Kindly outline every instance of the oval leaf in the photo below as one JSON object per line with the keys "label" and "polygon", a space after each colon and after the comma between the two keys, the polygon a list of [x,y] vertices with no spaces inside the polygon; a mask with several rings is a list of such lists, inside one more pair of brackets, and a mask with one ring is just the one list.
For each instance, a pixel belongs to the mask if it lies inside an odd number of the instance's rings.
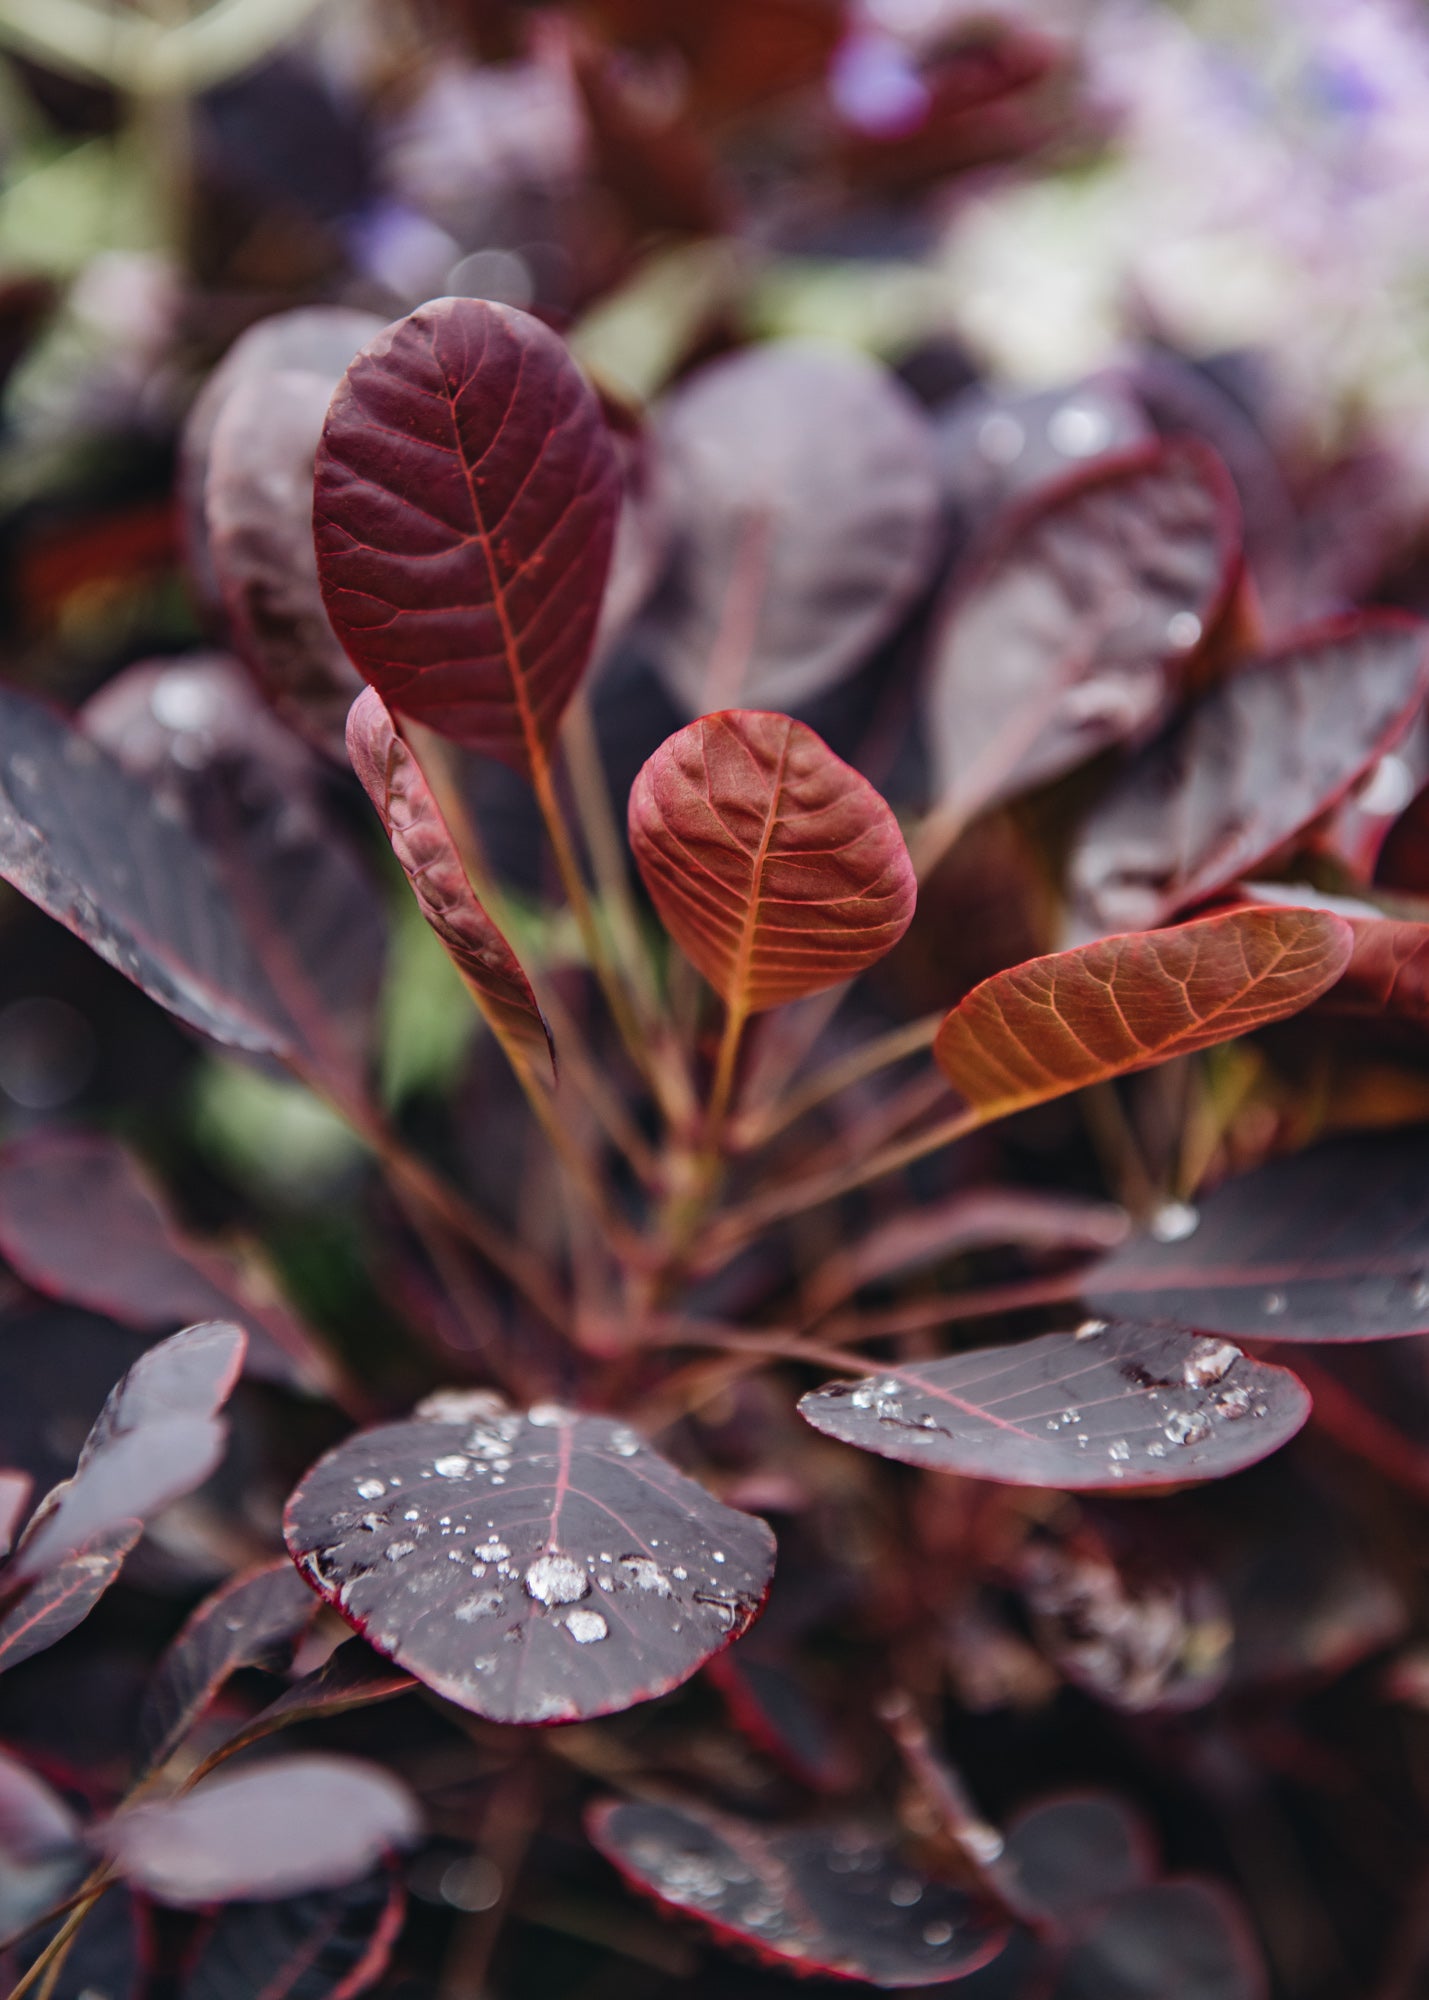
{"label": "oval leaf", "polygon": [[547,1025],[519,961],[473,891],[455,843],[415,756],[399,735],[379,694],[369,687],[353,704],[346,731],[351,763],[373,803],[424,916],[453,961],[486,1020],[513,1061],[535,1065],[554,1078],[554,1051]]}
{"label": "oval leaf", "polygon": [[382,1976],[403,1922],[406,1900],[400,1881],[383,1872],[342,1889],[247,1907],[230,1907],[220,1913],[184,1977],[179,2000],[349,2000],[355,2000]]}
{"label": "oval leaf", "polygon": [[887,633],[925,581],[936,552],[941,501],[930,425],[902,385],[866,356],[808,343],[759,344],[708,365],[672,394],[659,415],[659,441],[671,506],[673,547],[666,579],[647,616],[652,656],[675,701],[692,715],[735,704],[787,708],[807,703],[855,668]]}
{"label": "oval leaf", "polygon": [[0,1671],[7,1670],[51,1646],[76,1628],[117,1578],[125,1560],[142,1534],[141,1522],[134,1520],[96,1535],[41,1576],[0,1617]]}
{"label": "oval leaf", "polygon": [[389,1772],[355,1759],[314,1754],[290,1756],[205,1781],[186,1794],[121,1811],[95,1834],[95,1844],[127,1880],[161,1903],[182,1909],[231,1900],[264,1900],[338,1887],[368,1874],[385,1855],[412,1844],[420,1833],[420,1818],[408,1789]]}
{"label": "oval leaf", "polygon": [[1129,1804],[1112,1794],[1087,1792],[1039,1800],[1021,1811],[1007,1826],[1007,1859],[1015,1871],[1028,1914],[1049,1921],[1063,1932],[1083,1930],[1088,1919],[1117,1896],[1151,1881],[1155,1873],[1155,1849],[1146,1825]]}
{"label": "oval leaf", "polygon": [[1298,1011],[1335,983],[1349,961],[1353,941],[1349,923],[1325,912],[1280,908],[1236,911],[1166,930],[1119,936],[1029,961],[982,982],[945,1018],[934,1044],[935,1057],[952,1084],[985,1121],[997,1118],[1086,1086],[1228,1040]]}
{"label": "oval leaf", "polygon": [[641,874],[667,930],[732,1010],[751,1013],[812,994],[850,978],[883,957],[911,922],[917,892],[912,867],[895,817],[880,795],[806,726],[783,715],[735,710],[702,718],[669,738],[639,772],[629,803],[629,836]]}
{"label": "oval leaf", "polygon": [[1117,1899],[1064,1963],[1052,1995],[1057,2000],[1177,2000],[1266,2000],[1267,1980],[1254,1939],[1238,1904],[1216,1884],[1186,1878],[1145,1885]]}
{"label": "oval leaf", "polygon": [[836,1382],[802,1397],[798,1410],[813,1427],[858,1448],[926,1468],[1011,1484],[1070,1490],[1126,1490],[1221,1477],[1265,1458],[1295,1435],[1310,1414],[1310,1396],[1290,1371],[1248,1359],[1231,1343],[1143,1325],[1093,1322],[1084,1331],[1052,1333],[1012,1347],[975,1350],[928,1362],[898,1364],[860,1381]]}
{"label": "oval leaf", "polygon": [[1089,1273],[1084,1295],[1095,1309],[1260,1340],[1362,1341],[1429,1333],[1429,1128],[1344,1137],[1229,1180],[1189,1210],[1173,1210],[1174,1235],[1140,1232]]}
{"label": "oval leaf", "polygon": [[6,1753],[0,1751],[0,1943],[27,1929],[69,1891],[85,1869],[80,1823],[62,1798],[41,1778]]}
{"label": "oval leaf", "polygon": [[545,1405],[519,1415],[483,1391],[430,1398],[409,1421],[359,1433],[318,1462],[289,1500],[284,1526],[290,1552],[314,1586],[381,1652],[456,1704],[501,1722],[558,1723],[620,1710],[676,1687],[748,1626],[762,1606],[773,1566],[774,1538],[763,1521],[724,1506],[619,1425]]}
{"label": "oval leaf", "polygon": [[1312,630],[1218,683],[1192,704],[1165,735],[1129,763],[1081,827],[1071,869],[1071,889],[1078,923],[1091,934],[1155,925],[1247,873],[1340,799],[1400,736],[1423,701],[1429,664],[1429,627],[1386,611]]}
{"label": "oval leaf", "polygon": [[354,663],[394,710],[525,772],[544,763],[562,714],[587,664],[599,615],[621,497],[619,468],[597,401],[557,335],[524,313],[479,299],[434,300],[380,334],[354,361],[333,398],[317,459],[314,520],[319,574],[327,613]]}
{"label": "oval leaf", "polygon": [[935,644],[930,711],[936,794],[958,820],[1064,773],[1111,743],[1146,734],[1169,704],[1182,662],[1218,620],[1239,567],[1238,510],[1229,477],[1208,448],[1187,439],[1104,462],[1044,492],[1010,520],[948,600]]}
{"label": "oval leaf", "polygon": [[863,1982],[889,1990],[958,1980],[997,1956],[1007,1937],[964,1893],[911,1867],[891,1841],[865,1826],[772,1827],[692,1806],[615,1801],[599,1803],[586,1814],[589,1837],[632,1887],[707,1927],[722,1943],[745,1946],[765,1962],[807,1975]]}

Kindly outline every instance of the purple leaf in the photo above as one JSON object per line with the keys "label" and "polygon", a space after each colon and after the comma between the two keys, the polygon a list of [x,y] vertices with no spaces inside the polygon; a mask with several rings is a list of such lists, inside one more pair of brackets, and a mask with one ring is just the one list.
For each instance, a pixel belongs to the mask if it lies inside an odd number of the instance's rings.
{"label": "purple leaf", "polygon": [[[237,1258],[185,1236],[138,1162],[117,1141],[103,1134],[58,1129],[37,1132],[0,1149],[0,1250],[17,1274],[38,1291],[82,1306],[141,1331],[152,1332],[229,1315],[240,1315],[257,1330],[248,1362],[252,1371],[290,1382],[296,1374],[313,1387],[328,1381],[331,1370],[303,1327],[277,1302],[254,1304],[254,1287]],[[75,1229],[83,1221],[84,1256],[74,1256]]]}
{"label": "purple leaf", "polygon": [[418,1685],[417,1680],[378,1655],[359,1638],[350,1638],[339,1644],[322,1665],[295,1682],[240,1729],[226,1747],[230,1749],[248,1745],[293,1724],[329,1717],[395,1698]]}
{"label": "purple leaf", "polygon": [[658,445],[670,496],[673,546],[669,569],[646,617],[655,664],[677,702],[692,716],[727,707],[797,709],[850,673],[891,629],[927,579],[937,547],[939,495],[930,427],[905,390],[884,369],[857,353],[793,342],[760,344],[709,364],[669,397],[658,420]]}
{"label": "purple leaf", "polygon": [[179,2000],[314,2000],[355,2000],[383,1975],[405,1915],[405,1896],[400,1881],[386,1872],[361,1879],[345,1888],[251,1906],[233,1906],[222,1911],[206,1934],[179,1991]]}
{"label": "purple leaf", "polygon": [[1338,802],[1404,731],[1423,700],[1429,667],[1429,628],[1396,613],[1369,613],[1313,629],[1217,683],[1188,707],[1165,734],[1125,766],[1080,829],[1070,875],[1075,918],[1084,936],[1153,927],[1245,874]]}
{"label": "purple leaf", "polygon": [[1042,1799],[1024,1809],[1007,1825],[1006,1858],[1016,1875],[1028,1916],[1052,1922],[1060,1930],[1074,1932],[1085,1928],[1089,1917],[1120,1895],[1150,1882],[1155,1876],[1155,1849],[1143,1820],[1126,1803],[1112,1794],[1089,1792]]}
{"label": "purple leaf", "polygon": [[5,1671],[53,1645],[79,1625],[117,1577],[143,1530],[137,1519],[100,1532],[39,1577],[0,1614],[0,1671]]}
{"label": "purple leaf", "polygon": [[15,1470],[0,1470],[0,1557],[8,1554],[25,1514],[33,1488],[33,1480],[27,1472]]}
{"label": "purple leaf", "polygon": [[285,1757],[203,1781],[188,1793],[123,1809],[94,1834],[95,1845],[127,1881],[161,1903],[183,1909],[232,1900],[269,1900],[343,1886],[369,1873],[385,1856],[412,1844],[420,1834],[420,1816],[407,1787],[387,1771],[355,1759],[312,1754]]}
{"label": "purple leaf", "polygon": [[764,1961],[801,1974],[868,1983],[886,1989],[931,1986],[964,1977],[996,1956],[1007,1938],[965,1894],[922,1873],[885,1837],[864,1826],[771,1827],[690,1805],[614,1801],[597,1804],[586,1816],[591,1840],[633,1888],[708,1928],[721,1943],[744,1946]]}
{"label": "purple leaf", "polygon": [[501,1722],[561,1723],[620,1710],[676,1687],[747,1627],[762,1607],[773,1566],[774,1538],[763,1521],[724,1506],[618,1424],[544,1404],[518,1415],[484,1392],[452,1392],[429,1399],[409,1421],[357,1434],[317,1463],[289,1500],[284,1528],[290,1552],[314,1586],[381,1652],[456,1704]]}
{"label": "purple leaf", "polygon": [[62,1799],[39,1777],[9,1755],[0,1750],[0,1941],[7,1941],[29,1927],[63,1897],[85,1870],[80,1823]]}
{"label": "purple leaf", "polygon": [[144,1770],[155,1768],[170,1756],[231,1675],[242,1668],[263,1663],[295,1641],[312,1620],[316,1609],[313,1597],[288,1561],[280,1560],[234,1578],[199,1605],[158,1662],[138,1722]]}
{"label": "purple leaf", "polygon": [[1311,1400],[1293,1373],[1248,1359],[1232,1345],[1158,1327],[1090,1322],[1084,1331],[1052,1333],[1015,1346],[977,1350],[928,1362],[899,1363],[861,1381],[837,1382],[802,1397],[799,1411],[816,1429],[865,1450],[926,1468],[1013,1484],[1074,1490],[1128,1490],[1222,1477],[1270,1455],[1299,1430],[1309,1414]]}
{"label": "purple leaf", "polygon": [[1429,1130],[1419,1128],[1341,1138],[1229,1180],[1188,1212],[1175,1211],[1175,1234],[1139,1233],[1092,1270],[1084,1294],[1094,1309],[1259,1340],[1314,1341],[1373,1340],[1429,1332]]}
{"label": "purple leaf", "polygon": [[1263,2000],[1269,1988],[1259,1954],[1238,1904],[1214,1883],[1183,1878],[1137,1887],[1116,1900],[1082,1943],[1075,1947],[1062,1967],[1052,2000]]}
{"label": "purple leaf", "polygon": [[1213,453],[1192,440],[1153,445],[1077,473],[1034,498],[1005,522],[947,599],[935,645],[930,710],[936,796],[962,822],[1001,799],[1055,778],[1114,742],[1144,737],[1172,700],[1183,662],[1217,623],[1239,570],[1238,510],[1230,480]]}
{"label": "purple leaf", "polygon": [[317,460],[315,528],[319,573],[327,611],[350,657],[393,710],[528,773],[545,763],[564,710],[588,662],[599,615],[620,503],[620,474],[598,402],[557,335],[527,314],[481,300],[450,298],[430,302],[376,337],[352,363],[333,399]]}

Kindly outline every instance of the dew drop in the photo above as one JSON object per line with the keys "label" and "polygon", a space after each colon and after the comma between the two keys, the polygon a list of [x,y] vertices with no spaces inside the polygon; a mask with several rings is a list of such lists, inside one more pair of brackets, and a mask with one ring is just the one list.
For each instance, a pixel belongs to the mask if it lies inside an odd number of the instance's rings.
{"label": "dew drop", "polygon": [[1076,1329],[1074,1337],[1078,1340],[1085,1340],[1093,1338],[1101,1334],[1107,1330],[1108,1323],[1105,1319],[1089,1318],[1080,1323]]}
{"label": "dew drop", "polygon": [[404,1559],[416,1551],[416,1544],[409,1541],[394,1541],[387,1546],[384,1553],[387,1561],[395,1563]]}
{"label": "dew drop", "polygon": [[1111,1460],[1118,1462],[1126,1462],[1130,1456],[1130,1451],[1128,1443],[1125,1439],[1118,1439],[1110,1442],[1108,1446],[1108,1455]]}
{"label": "dew drop", "polygon": [[1194,1388],[1209,1387],[1220,1381],[1236,1361],[1242,1358],[1242,1350],[1230,1342],[1203,1338],[1196,1341],[1187,1356],[1183,1370],[1183,1379],[1187,1386]]}
{"label": "dew drop", "polygon": [[946,1921],[941,1920],[927,1923],[923,1928],[922,1935],[925,1944],[936,1948],[950,1943],[954,1934],[952,1925]]}
{"label": "dew drop", "polygon": [[1047,423],[1047,439],[1059,454],[1076,459],[1089,457],[1104,449],[1110,440],[1111,424],[1104,411],[1074,401],[1064,404],[1053,413]]}
{"label": "dew drop", "polygon": [[1167,1418],[1163,1426],[1164,1434],[1172,1444],[1185,1445],[1200,1442],[1211,1434],[1213,1428],[1209,1419],[1200,1412],[1172,1412]]}
{"label": "dew drop", "polygon": [[574,1603],[590,1592],[590,1581],[584,1566],[563,1553],[548,1553],[534,1560],[525,1571],[524,1586],[529,1596],[547,1606]]}
{"label": "dew drop", "polygon": [[976,440],[978,452],[989,464],[1005,466],[1015,462],[1025,448],[1026,436],[1022,423],[1009,412],[998,410],[987,415],[979,426]]}
{"label": "dew drop", "polygon": [[[1227,1389],[1219,1393],[1212,1401],[1212,1409],[1218,1417],[1231,1421],[1244,1417],[1251,1409],[1251,1391],[1242,1386]],[[1256,1414],[1264,1414],[1264,1406],[1260,1406]]]}
{"label": "dew drop", "polygon": [[1194,613],[1187,610],[1181,610],[1172,615],[1167,624],[1167,640],[1170,646],[1177,651],[1189,651],[1200,641],[1203,628],[1200,618]]}
{"label": "dew drop", "polygon": [[1272,1291],[1265,1296],[1263,1303],[1263,1311],[1269,1316],[1281,1316],[1286,1312],[1288,1303],[1284,1292]]}
{"label": "dew drop", "polygon": [[621,1568],[628,1572],[631,1582],[641,1591],[652,1591],[665,1598],[673,1594],[670,1582],[659,1566],[650,1559],[632,1555],[621,1558]]}
{"label": "dew drop", "polygon": [[484,1562],[497,1563],[508,1559],[510,1552],[509,1547],[503,1542],[497,1539],[489,1539],[479,1545],[475,1545],[469,1553]]}
{"label": "dew drop", "polygon": [[615,1433],[611,1441],[611,1449],[620,1457],[627,1458],[635,1456],[640,1449],[640,1440],[634,1433],[627,1430],[620,1430]]}
{"label": "dew drop", "polygon": [[906,1908],[914,1906],[922,1897],[922,1884],[914,1878],[899,1878],[890,1886],[888,1899],[895,1907]]}
{"label": "dew drop", "polygon": [[387,1489],[383,1479],[374,1478],[363,1480],[357,1483],[356,1490],[358,1494],[362,1499],[371,1501],[384,1497]]}
{"label": "dew drop", "polygon": [[608,1625],[603,1615],[596,1611],[579,1607],[569,1612],[565,1621],[567,1631],[578,1644],[584,1645],[599,1642],[608,1636]]}
{"label": "dew drop", "polygon": [[1199,1212],[1192,1204],[1175,1201],[1166,1203],[1156,1210],[1150,1221],[1150,1232],[1159,1242],[1170,1243],[1184,1240],[1193,1234],[1199,1226]]}
{"label": "dew drop", "polygon": [[544,1402],[533,1406],[527,1413],[527,1421],[533,1426],[540,1428],[564,1426],[574,1420],[574,1413],[562,1405],[552,1402]]}

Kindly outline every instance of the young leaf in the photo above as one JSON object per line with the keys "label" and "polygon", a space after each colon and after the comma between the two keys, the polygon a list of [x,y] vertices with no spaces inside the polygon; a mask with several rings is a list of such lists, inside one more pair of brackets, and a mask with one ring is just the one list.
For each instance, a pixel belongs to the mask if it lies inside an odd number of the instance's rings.
{"label": "young leaf", "polygon": [[80,1824],[68,1806],[42,1779],[10,1755],[0,1751],[0,1943],[28,1928],[63,1896],[84,1871],[84,1857]]}
{"label": "young leaf", "polygon": [[975,1350],[927,1362],[898,1363],[860,1381],[835,1382],[802,1397],[798,1410],[817,1430],[875,1454],[931,1469],[1011,1484],[1084,1491],[1129,1490],[1224,1477],[1277,1451],[1305,1424],[1312,1403],[1302,1384],[1290,1371],[1248,1359],[1233,1344],[1148,1325],[1092,1323],[1084,1333],[1056,1332],[1010,1347]]}
{"label": "young leaf", "polygon": [[1104,462],[1040,492],[1002,527],[966,578],[956,581],[943,611],[929,698],[936,795],[961,821],[1010,796],[1058,776],[1112,743],[1144,735],[1161,717],[1174,693],[1181,663],[1215,625],[1235,579],[1239,563],[1238,508],[1229,478],[1212,451],[1192,440],[1150,446]]}
{"label": "young leaf", "polygon": [[612,1801],[599,1803],[586,1814],[590,1838],[631,1887],[707,1927],[722,1943],[741,1945],[765,1962],[804,1975],[861,1982],[885,1989],[932,1986],[963,1978],[998,1955],[1007,1936],[965,1893],[918,1871],[883,1834],[860,1825],[774,1827],[689,1805]]}
{"label": "young leaf", "polygon": [[518,959],[473,892],[455,843],[416,759],[397,731],[379,693],[369,687],[354,702],[346,727],[350,761],[373,803],[425,917],[441,941],[491,1027],[512,1060],[554,1075],[554,1050],[549,1030]]}
{"label": "young leaf", "polygon": [[353,362],[333,398],[317,459],[314,516],[319,575],[328,615],[354,663],[392,709],[526,773],[545,763],[563,711],[587,663],[599,615],[620,503],[620,474],[597,400],[557,336],[537,320],[511,308],[468,297],[429,302],[376,337]]}
{"label": "young leaf", "polygon": [[[59,1129],[35,1132],[0,1149],[0,1251],[18,1275],[36,1289],[148,1333],[237,1314],[256,1329],[248,1363],[253,1372],[321,1387],[332,1372],[302,1325],[276,1301],[254,1304],[254,1288],[236,1257],[188,1238],[137,1161],[115,1140],[101,1133]],[[74,1256],[75,1228],[83,1221],[84,1256]]]}
{"label": "young leaf", "polygon": [[341,1887],[366,1875],[387,1855],[412,1844],[420,1833],[420,1817],[407,1787],[385,1770],[351,1758],[313,1754],[284,1757],[206,1780],[184,1795],[124,1808],[95,1833],[95,1844],[125,1879],[158,1902],[182,1909],[232,1900],[267,1900]]}
{"label": "young leaf", "polygon": [[430,1398],[410,1420],[357,1434],[319,1461],[290,1498],[284,1522],[289,1551],[311,1583],[382,1653],[456,1704],[501,1722],[554,1723],[617,1711],[677,1687],[749,1625],[762,1607],[773,1566],[774,1538],[763,1521],[724,1506],[619,1425],[545,1404],[517,1415],[484,1391]]}
{"label": "young leaf", "polygon": [[230,1324],[214,1323],[187,1328],[145,1352],[112,1392],[83,1445],[74,1476],[47,1495],[28,1526],[11,1565],[16,1578],[38,1577],[91,1540],[126,1523],[142,1520],[201,1483],[220,1461],[226,1440],[226,1426],[218,1414],[239,1376],[246,1344],[244,1331]]}
{"label": "young leaf", "polygon": [[804,725],[783,715],[735,710],[698,719],[667,740],[640,771],[629,801],[629,836],[641,874],[667,930],[732,1010],[745,1015],[815,993],[850,978],[881,958],[901,937],[912,918],[916,894],[913,872],[895,817],[877,792]]}
{"label": "young leaf", "polygon": [[179,1990],[179,2000],[335,2000],[356,2000],[382,1977],[403,1922],[406,1898],[400,1880],[385,1872],[360,1879],[345,1888],[251,1906],[238,1904],[222,1910],[205,1936]]}
{"label": "young leaf", "polygon": [[143,1768],[151,1770],[170,1756],[230,1676],[243,1667],[260,1664],[298,1638],[315,1615],[315,1600],[289,1562],[283,1560],[246,1572],[227,1583],[198,1606],[160,1660],[148,1688],[138,1724]]}
{"label": "young leaf", "polygon": [[1089,1273],[1084,1295],[1095,1311],[1136,1316],[1254,1340],[1361,1341],[1429,1333],[1429,1128],[1342,1137],[1229,1180],[1201,1200],[1171,1241],[1150,1232],[1137,1234]]}
{"label": "young leaf", "polygon": [[1350,959],[1353,941],[1349,923],[1328,913],[1290,908],[1239,910],[1166,930],[1113,937],[1028,962],[984,981],[946,1016],[935,1041],[934,1055],[949,1080],[984,1121],[998,1118],[1091,1084],[1223,1042],[1302,1009],[1337,981]]}
{"label": "young leaf", "polygon": [[1091,934],[1152,926],[1244,875],[1339,801],[1404,731],[1423,701],[1429,667],[1429,628],[1397,614],[1381,611],[1308,631],[1276,652],[1249,663],[1195,700],[1165,735],[1128,763],[1081,827],[1070,871],[1077,921]]}
{"label": "young leaf", "polygon": [[6,1671],[51,1646],[76,1628],[117,1578],[125,1560],[143,1533],[141,1523],[135,1520],[101,1531],[40,1576],[0,1616],[0,1671]]}
{"label": "young leaf", "polygon": [[900,383],[863,355],[807,344],[769,341],[713,362],[672,393],[659,414],[658,434],[672,513],[673,547],[669,569],[646,619],[654,662],[677,704],[694,715],[729,706],[792,708],[806,704],[857,667],[888,632],[924,583],[936,553],[940,499],[930,426]]}

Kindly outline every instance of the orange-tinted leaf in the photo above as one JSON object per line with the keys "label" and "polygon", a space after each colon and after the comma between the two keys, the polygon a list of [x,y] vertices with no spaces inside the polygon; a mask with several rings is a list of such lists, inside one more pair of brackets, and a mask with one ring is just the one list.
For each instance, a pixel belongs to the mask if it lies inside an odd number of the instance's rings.
{"label": "orange-tinted leaf", "polygon": [[398,734],[379,694],[369,687],[354,703],[348,721],[348,748],[353,767],[375,805],[423,913],[457,967],[492,1030],[512,1057],[554,1069],[554,1055],[547,1027],[526,976],[502,933],[485,911],[469,884],[458,850],[415,756]]}
{"label": "orange-tinted leaf", "polygon": [[1163,931],[1125,934],[1028,962],[983,982],[946,1017],[935,1043],[935,1057],[953,1085],[984,1118],[999,1117],[1090,1084],[1222,1042],[1301,1009],[1339,979],[1353,950],[1351,928],[1343,919],[1324,912],[1278,908],[1237,911]]}
{"label": "orange-tinted leaf", "polygon": [[782,714],[733,710],[704,717],[669,738],[644,766],[630,795],[630,838],[639,868],[665,926],[730,1008],[749,1014],[818,992],[860,972],[883,956],[907,929],[917,896],[912,867],[893,813],[877,792],[806,726]]}

